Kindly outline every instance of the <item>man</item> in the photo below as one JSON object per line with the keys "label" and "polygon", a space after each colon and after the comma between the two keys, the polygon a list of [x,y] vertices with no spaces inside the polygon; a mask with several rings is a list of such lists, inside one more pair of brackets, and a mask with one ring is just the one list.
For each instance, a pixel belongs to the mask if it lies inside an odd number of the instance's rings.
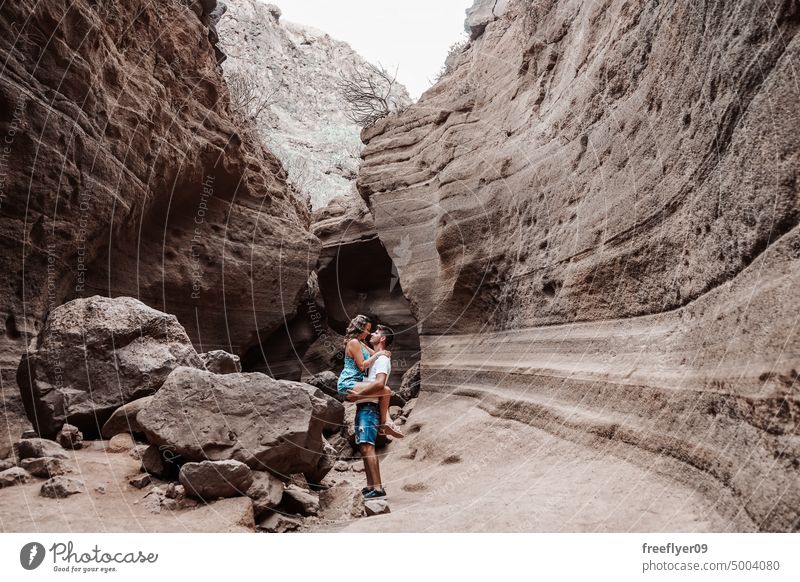
{"label": "man", "polygon": [[[391,392],[386,385],[391,372],[391,359],[381,354],[371,366],[367,378],[352,390],[348,391],[348,400],[357,402],[355,425],[356,441],[363,460],[368,486],[361,490],[365,499],[381,498],[386,496],[381,480],[379,463],[375,448],[377,437],[379,432],[400,438],[404,436],[394,424],[388,414],[388,408]],[[388,326],[378,325],[375,332],[370,336],[369,341],[375,351],[387,350],[393,341],[393,332]]]}

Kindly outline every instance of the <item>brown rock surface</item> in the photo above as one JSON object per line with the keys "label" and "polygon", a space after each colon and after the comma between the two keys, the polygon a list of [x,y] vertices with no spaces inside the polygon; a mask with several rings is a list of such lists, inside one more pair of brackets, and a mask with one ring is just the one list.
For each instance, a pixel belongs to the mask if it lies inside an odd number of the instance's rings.
{"label": "brown rock surface", "polygon": [[632,446],[645,455],[633,460],[646,465],[669,459],[675,475],[714,498],[725,493],[757,529],[783,531],[800,528],[800,450],[798,443],[800,340],[796,318],[800,269],[800,204],[797,177],[800,166],[800,94],[793,77],[800,53],[798,12],[794,2],[714,2],[701,11],[690,1],[663,3],[614,1],[590,6],[575,0],[509,3],[504,16],[493,21],[454,62],[451,72],[406,111],[383,120],[361,134],[367,145],[358,185],[372,211],[379,236],[391,256],[404,249],[410,260],[395,265],[422,332],[422,388],[473,401],[492,415],[515,419],[594,447]]}
{"label": "brown rock surface", "polygon": [[[181,455],[186,461],[220,460],[232,459],[243,462],[253,469],[270,471],[282,475],[315,470],[322,452],[322,430],[325,422],[320,416],[325,409],[324,399],[333,401],[311,386],[287,381],[277,381],[263,374],[251,373],[220,375],[191,368],[178,368],[169,376],[148,407],[137,414],[137,419],[150,443],[173,455]],[[312,396],[315,392],[323,397]]]}
{"label": "brown rock surface", "polygon": [[158,389],[172,370],[179,366],[203,366],[202,362],[175,316],[160,312],[131,297],[110,298],[95,296],[85,299],[76,299],[54,309],[19,365],[17,379],[28,416],[41,435],[55,435],[65,422],[75,425],[87,436],[99,436],[100,429],[118,407],[153,393]]}
{"label": "brown rock surface", "polygon": [[0,136],[12,142],[3,158],[3,182],[0,194],[0,266],[6,282],[0,291],[0,313],[7,332],[0,337],[0,368],[15,368],[28,340],[36,334],[48,312],[68,298],[87,295],[132,295],[161,310],[178,315],[192,340],[205,349],[220,348],[239,353],[257,341],[257,331],[271,332],[293,308],[317,257],[319,242],[308,232],[309,211],[286,183],[286,174],[277,159],[238,127],[209,36],[208,16],[200,10],[200,16],[179,2],[97,2],[78,0],[68,3],[7,2],[0,17],[0,52],[4,65],[0,86]]}

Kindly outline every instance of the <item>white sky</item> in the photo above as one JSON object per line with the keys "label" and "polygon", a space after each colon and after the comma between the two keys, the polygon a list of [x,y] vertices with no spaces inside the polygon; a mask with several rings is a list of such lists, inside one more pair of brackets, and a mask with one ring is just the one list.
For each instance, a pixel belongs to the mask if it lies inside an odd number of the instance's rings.
{"label": "white sky", "polygon": [[399,65],[398,80],[406,86],[412,98],[417,99],[432,83],[443,64],[450,46],[464,37],[465,10],[473,4],[472,0],[270,0],[282,9],[282,19],[315,27],[348,44],[369,61],[381,64],[392,72]]}

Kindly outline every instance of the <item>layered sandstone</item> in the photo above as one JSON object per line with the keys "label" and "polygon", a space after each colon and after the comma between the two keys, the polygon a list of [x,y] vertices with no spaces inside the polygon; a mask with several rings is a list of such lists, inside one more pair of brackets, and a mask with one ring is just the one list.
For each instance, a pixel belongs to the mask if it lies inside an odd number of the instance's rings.
{"label": "layered sandstone", "polygon": [[7,330],[0,346],[3,368],[15,368],[28,339],[38,331],[47,312],[70,298],[95,294],[134,296],[154,308],[177,315],[199,352],[217,348],[239,353],[281,324],[286,312],[291,312],[317,259],[319,243],[309,232],[309,210],[287,183],[287,176],[277,158],[245,133],[230,108],[228,91],[218,66],[210,11],[217,2],[143,2],[101,3],[79,0],[68,3],[12,3],[2,7],[0,51],[4,63],[0,86],[0,131],[9,141],[3,160],[1,267],[7,280],[0,292],[0,306]]}
{"label": "layered sandstone", "polygon": [[379,235],[390,255],[402,249],[409,259],[396,267],[422,333],[422,411],[432,391],[472,400],[493,415],[512,418],[646,465],[658,464],[711,499],[732,498],[731,525],[781,531],[800,528],[800,439],[798,435],[800,348],[797,320],[800,249],[798,178],[800,163],[800,103],[793,67],[799,56],[800,11],[795,2],[713,2],[700,11],[695,3],[610,2],[590,5],[576,0],[507,3],[503,16],[493,14],[444,77],[413,106],[362,132],[366,147],[358,185],[372,212]]}

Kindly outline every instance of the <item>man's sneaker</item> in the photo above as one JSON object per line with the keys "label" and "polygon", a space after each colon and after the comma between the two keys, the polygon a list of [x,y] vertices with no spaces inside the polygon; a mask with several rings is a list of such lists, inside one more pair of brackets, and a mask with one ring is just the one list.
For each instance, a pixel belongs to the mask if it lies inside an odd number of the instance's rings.
{"label": "man's sneaker", "polygon": [[381,489],[382,490],[372,489],[364,495],[364,499],[372,499],[385,498],[386,494],[385,490]]}
{"label": "man's sneaker", "polygon": [[368,492],[375,490],[371,487],[365,487],[361,489],[361,492],[362,496],[366,496]]}

